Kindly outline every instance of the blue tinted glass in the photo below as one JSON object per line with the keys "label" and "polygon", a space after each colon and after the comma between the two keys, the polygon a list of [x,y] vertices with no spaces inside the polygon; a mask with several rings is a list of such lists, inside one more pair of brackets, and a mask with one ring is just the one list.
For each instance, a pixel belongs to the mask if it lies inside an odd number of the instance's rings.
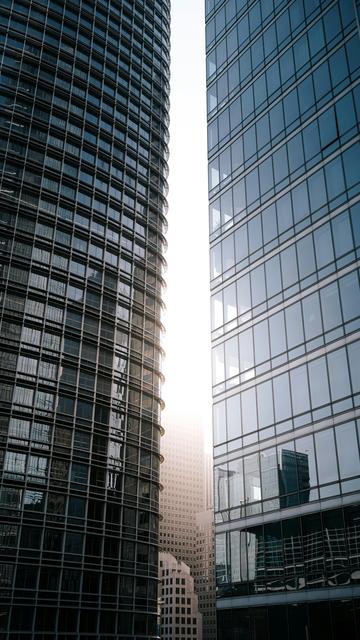
{"label": "blue tinted glass", "polygon": [[354,242],[356,247],[360,246],[360,204],[357,204],[352,207],[350,211],[351,215],[351,219],[352,229],[354,237]]}
{"label": "blue tinted glass", "polygon": [[308,386],[307,367],[304,365],[293,369],[290,373],[290,377],[292,398],[293,410],[295,415],[309,411],[310,407],[310,402]]}
{"label": "blue tinted glass", "polygon": [[299,302],[285,309],[286,327],[286,332],[287,336],[288,348],[291,349],[296,346],[304,342],[303,323],[302,324],[301,306]]}
{"label": "blue tinted glass", "polygon": [[329,354],[327,358],[329,374],[331,397],[333,401],[337,400],[350,395],[350,384],[346,352],[345,348],[339,349]]}
{"label": "blue tinted glass", "polygon": [[345,177],[346,184],[348,189],[360,181],[359,175],[360,157],[360,146],[358,143],[347,149],[343,154],[343,161],[344,165]]}
{"label": "blue tinted glass", "polygon": [[325,184],[324,175],[322,169],[314,174],[309,178],[308,183],[310,199],[310,207],[312,212],[317,211],[321,207],[325,205],[327,201]]}
{"label": "blue tinted glass", "polygon": [[310,340],[319,335],[322,331],[322,324],[320,306],[319,298],[318,293],[315,293],[310,296],[305,297],[302,304],[305,335],[305,339]]}
{"label": "blue tinted glass", "polygon": [[261,163],[259,167],[259,177],[261,192],[262,195],[266,194],[273,186],[274,182],[272,159],[268,157],[268,159]]}
{"label": "blue tinted glass", "polygon": [[344,49],[342,48],[331,56],[330,63],[330,69],[332,84],[335,87],[342,81],[346,78],[348,74],[347,61],[346,55]]}
{"label": "blue tinted glass", "polygon": [[[273,205],[263,211],[262,218],[263,226],[264,242],[265,244],[275,238],[277,234],[277,223],[275,206]],[[261,179],[261,172],[260,174],[260,181]]]}
{"label": "blue tinted glass", "polygon": [[315,271],[316,266],[315,263],[315,255],[314,250],[313,239],[312,234],[310,234],[299,241],[296,246],[297,250],[298,263],[299,267],[299,275],[300,279],[306,277]]}
{"label": "blue tinted glass", "polygon": [[277,204],[277,210],[278,228],[280,234],[285,231],[291,227],[293,223],[292,216],[292,211],[290,195],[289,192],[282,197],[278,199]]}
{"label": "blue tinted glass", "polygon": [[248,244],[248,240],[247,225],[244,225],[235,231],[235,244],[236,262],[240,261],[248,256],[249,251]]}
{"label": "blue tinted glass", "polygon": [[281,259],[281,263],[283,284],[284,288],[290,286],[295,283],[298,279],[298,275],[295,246],[290,246],[280,254]]}
{"label": "blue tinted glass", "polygon": [[292,191],[292,198],[294,219],[295,223],[300,221],[309,215],[309,203],[307,187],[306,182],[304,182],[295,187]]}
{"label": "blue tinted glass", "polygon": [[339,280],[341,302],[344,320],[346,322],[360,315],[360,298],[359,281],[357,272],[353,272]]}
{"label": "blue tinted glass", "polygon": [[241,424],[240,399],[239,393],[236,395],[231,397],[226,400],[227,431],[228,439],[232,439],[240,436],[242,431]]}
{"label": "blue tinted glass", "polygon": [[328,381],[325,357],[309,362],[308,367],[311,399],[312,407],[315,408],[328,403],[330,399]]}
{"label": "blue tinted glass", "polygon": [[252,298],[253,306],[254,306],[260,303],[264,300],[266,296],[265,287],[264,266],[262,265],[254,269],[251,273],[251,280]]}
{"label": "blue tinted glass", "polygon": [[300,107],[300,111],[303,115],[307,110],[312,107],[315,102],[315,98],[312,77],[310,76],[300,83],[298,92]]}
{"label": "blue tinted glass", "polygon": [[271,380],[257,386],[257,394],[258,412],[259,424],[260,428],[268,426],[274,422],[273,400],[272,391],[272,387]]}
{"label": "blue tinted glass", "polygon": [[332,224],[333,237],[334,241],[335,255],[337,258],[345,254],[353,249],[353,242],[350,221],[348,212],[345,212],[333,219]]}
{"label": "blue tinted glass", "polygon": [[255,389],[251,388],[241,394],[242,418],[243,430],[243,434],[248,433],[256,429],[257,425],[257,417],[256,406]]}
{"label": "blue tinted glass", "polygon": [[347,348],[349,360],[351,380],[353,393],[358,393],[360,390],[360,343],[358,340],[357,342],[350,344]]}
{"label": "blue tinted glass", "polygon": [[341,159],[340,155],[330,162],[325,166],[325,171],[326,183],[329,199],[331,200],[340,194],[344,192],[345,188],[345,184],[343,171]]}
{"label": "blue tinted glass", "polygon": [[327,62],[324,62],[319,68],[314,71],[314,83],[316,99],[319,100],[329,92],[331,88],[331,84],[328,66]]}
{"label": "blue tinted glass", "polygon": [[332,430],[326,430],[315,434],[315,440],[319,481],[320,484],[337,481],[338,477],[337,464],[335,450],[334,435]]}
{"label": "blue tinted glass", "polygon": [[271,347],[271,356],[275,357],[280,354],[285,352],[286,348],[286,338],[284,316],[284,312],[282,311],[274,315],[269,318],[270,343]]}
{"label": "blue tinted glass", "polygon": [[272,258],[267,260],[265,264],[267,293],[268,297],[272,297],[281,291],[282,287],[280,265],[279,255]]}
{"label": "blue tinted glass", "polygon": [[332,283],[320,291],[322,313],[325,331],[330,330],[340,325],[342,321],[340,302],[337,283]]}
{"label": "blue tinted glass", "polygon": [[289,379],[287,373],[280,376],[275,377],[273,381],[275,412],[276,420],[281,421],[286,419],[290,417],[291,413],[290,393],[289,384]]}

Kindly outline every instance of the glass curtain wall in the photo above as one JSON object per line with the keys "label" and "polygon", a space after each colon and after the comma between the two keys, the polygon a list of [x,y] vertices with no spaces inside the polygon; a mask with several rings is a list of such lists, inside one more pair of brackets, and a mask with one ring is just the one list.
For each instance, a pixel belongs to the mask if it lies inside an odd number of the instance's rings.
{"label": "glass curtain wall", "polygon": [[[358,602],[354,598],[360,596],[359,528],[360,524],[360,420],[360,284],[360,74],[359,2],[344,0],[206,0],[207,87],[210,227],[215,515],[217,539],[218,630],[220,639],[271,640],[331,638],[360,637]],[[325,616],[328,626],[320,627]]]}
{"label": "glass curtain wall", "polygon": [[166,213],[169,68],[169,3],[165,0],[62,1],[52,0],[2,0],[0,8],[0,307],[1,335],[0,370],[0,635],[4,640],[157,637],[158,520],[161,361],[160,320],[165,217]]}

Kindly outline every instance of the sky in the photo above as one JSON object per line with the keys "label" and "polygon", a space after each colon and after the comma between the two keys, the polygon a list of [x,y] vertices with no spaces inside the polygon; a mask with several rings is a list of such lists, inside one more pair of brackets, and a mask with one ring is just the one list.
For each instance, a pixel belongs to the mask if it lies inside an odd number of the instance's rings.
{"label": "sky", "polygon": [[204,37],[204,0],[172,0],[172,16],[170,126],[169,195],[168,231],[167,235],[168,249],[166,256],[168,267],[165,276],[168,288],[164,292],[164,299],[167,309],[162,318],[166,331],[162,341],[166,354],[163,364],[163,371],[166,378],[162,393],[166,406],[163,416],[163,424],[181,425],[190,421],[203,427],[210,441],[211,427],[209,269],[207,179],[205,64]]}

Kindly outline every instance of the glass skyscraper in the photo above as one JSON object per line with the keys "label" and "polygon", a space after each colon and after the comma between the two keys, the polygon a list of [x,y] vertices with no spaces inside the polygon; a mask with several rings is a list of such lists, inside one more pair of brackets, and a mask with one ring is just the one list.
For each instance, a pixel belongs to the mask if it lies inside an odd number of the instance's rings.
{"label": "glass skyscraper", "polygon": [[169,39],[169,0],[2,0],[0,4],[0,156],[1,335],[0,372],[0,637],[5,640],[61,640],[157,637],[158,520],[161,354],[159,339],[167,175]]}
{"label": "glass skyscraper", "polygon": [[359,2],[353,0],[206,0],[206,24],[213,369],[214,451],[218,640],[331,640],[360,638],[360,412],[360,302],[359,277],[360,225],[360,73]]}

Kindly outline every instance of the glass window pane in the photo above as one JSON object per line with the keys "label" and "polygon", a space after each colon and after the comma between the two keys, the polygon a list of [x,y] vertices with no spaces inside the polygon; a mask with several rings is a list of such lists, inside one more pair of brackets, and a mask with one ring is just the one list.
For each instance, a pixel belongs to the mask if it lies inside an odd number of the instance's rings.
{"label": "glass window pane", "polygon": [[228,475],[226,463],[219,466],[215,466],[214,471],[215,506],[215,511],[226,509],[228,508]]}
{"label": "glass window pane", "polygon": [[340,474],[340,478],[346,478],[359,475],[360,473],[360,463],[359,450],[354,421],[336,427],[335,432],[337,445],[339,466]]}
{"label": "glass window pane", "polygon": [[222,293],[220,292],[212,296],[211,303],[211,311],[212,329],[215,329],[223,325],[223,310]]}
{"label": "glass window pane", "polygon": [[248,433],[253,431],[257,429],[256,408],[255,389],[251,388],[241,394],[242,415],[243,433]]}
{"label": "glass window pane", "polygon": [[217,384],[221,382],[225,379],[225,373],[224,350],[224,346],[222,343],[213,349],[213,384]]}
{"label": "glass window pane", "polygon": [[237,291],[238,303],[239,315],[245,313],[251,309],[251,302],[250,287],[249,276],[247,275],[237,280]]}
{"label": "glass window pane", "polygon": [[357,272],[352,272],[339,280],[340,292],[344,321],[346,322],[360,315],[360,298],[359,281]]}
{"label": "glass window pane", "polygon": [[247,225],[243,225],[243,226],[236,230],[234,235],[235,237],[235,243],[236,263],[242,260],[248,256],[249,252],[248,244],[248,240]]}
{"label": "glass window pane", "polygon": [[241,436],[241,422],[240,399],[240,395],[239,394],[229,397],[226,401],[227,428],[227,436],[228,440]]}
{"label": "glass window pane", "polygon": [[217,535],[216,536],[216,568],[215,566],[216,574],[216,580],[217,584],[223,584],[228,582],[228,573],[227,552],[226,537],[226,533],[222,533]]}
{"label": "glass window pane", "polygon": [[247,457],[244,460],[245,493],[245,498],[247,502],[252,502],[261,500],[261,487],[260,480],[259,457],[258,453]]}
{"label": "glass window pane", "polygon": [[231,582],[245,582],[249,579],[248,576],[247,551],[249,552],[249,543],[247,531],[232,531],[230,534],[231,556]]}
{"label": "glass window pane", "polygon": [[226,239],[222,241],[222,263],[223,271],[225,271],[233,266],[235,262],[234,249],[234,239],[233,235],[229,235]]}
{"label": "glass window pane", "polygon": [[273,400],[271,380],[257,386],[257,401],[258,411],[259,429],[267,426],[273,424],[274,420]]}
{"label": "glass window pane", "polygon": [[275,410],[276,421],[281,421],[286,419],[290,417],[291,413],[290,393],[289,384],[289,378],[287,373],[278,376],[273,379],[274,398]]}
{"label": "glass window pane", "polygon": [[297,244],[297,252],[299,268],[299,275],[300,279],[304,278],[313,273],[316,269],[314,249],[312,233],[304,238],[300,240]]}
{"label": "glass window pane", "polygon": [[346,211],[341,214],[332,220],[332,225],[333,235],[335,251],[336,259],[343,255],[347,253],[353,249],[353,242],[350,222],[349,217],[349,213]]}
{"label": "glass window pane", "polygon": [[264,243],[270,242],[272,240],[277,236],[277,226],[276,213],[275,206],[273,205],[263,211],[262,217],[264,238]]}
{"label": "glass window pane", "polygon": [[297,303],[285,309],[286,327],[286,331],[288,344],[288,348],[291,349],[300,344],[304,343],[304,338],[302,318],[300,302]]}
{"label": "glass window pane", "polygon": [[213,409],[213,422],[214,442],[214,446],[225,441],[226,441],[226,422],[225,405],[225,401],[214,404]]}
{"label": "glass window pane", "polygon": [[300,414],[310,410],[310,402],[308,385],[307,370],[306,366],[303,365],[294,369],[290,373],[291,388],[293,411],[294,415]]}
{"label": "glass window pane", "polygon": [[350,395],[350,384],[347,361],[345,348],[330,353],[327,357],[329,373],[331,395],[332,401],[335,401],[346,396]]}
{"label": "glass window pane", "polygon": [[320,295],[324,330],[328,331],[340,325],[342,321],[340,302],[337,283],[332,283],[320,291]]}
{"label": "glass window pane", "polygon": [[317,463],[319,478],[319,484],[333,482],[338,480],[338,476],[336,456],[333,430],[329,429],[315,434],[315,439]]}
{"label": "glass window pane", "polygon": [[282,251],[280,255],[281,259],[282,276],[283,286],[284,289],[290,286],[295,283],[298,279],[298,275],[295,246],[290,246],[284,251]]}
{"label": "glass window pane", "polygon": [[286,338],[284,317],[284,313],[285,312],[281,311],[274,315],[269,318],[270,341],[271,349],[271,356],[274,357],[282,353],[286,350]]}
{"label": "glass window pane", "polygon": [[260,303],[264,301],[266,297],[265,284],[265,280],[264,267],[265,266],[261,265],[255,269],[251,273],[251,283],[252,299],[253,307]]}
{"label": "glass window pane", "polygon": [[254,336],[255,356],[255,360],[256,364],[262,363],[269,359],[270,355],[269,348],[269,340],[268,323],[266,319],[264,321],[254,326]]}
{"label": "glass window pane", "polygon": [[305,339],[310,340],[322,333],[322,326],[320,306],[318,293],[315,293],[305,298],[302,303],[304,324],[305,332]]}
{"label": "glass window pane", "polygon": [[240,506],[244,501],[244,492],[243,469],[243,463],[242,459],[228,462],[229,488],[229,504],[230,508]]}
{"label": "glass window pane", "polygon": [[[286,495],[298,490],[297,477],[297,461],[296,454],[294,450],[294,443],[291,441],[278,446],[279,481],[280,493],[282,495]],[[289,502],[286,500],[281,500],[281,506],[290,506]]]}
{"label": "glass window pane", "polygon": [[329,390],[327,374],[325,358],[323,357],[309,363],[308,367],[311,398],[312,407],[315,408],[330,402]]}
{"label": "glass window pane", "polygon": [[250,253],[259,249],[262,244],[262,234],[261,221],[261,217],[262,216],[258,215],[250,221],[248,226],[249,236],[249,247]]}
{"label": "glass window pane", "polygon": [[275,448],[265,450],[260,453],[261,472],[262,490],[262,499],[264,500],[279,495],[278,470],[276,448]]}
{"label": "glass window pane", "polygon": [[[315,457],[314,441],[312,435],[296,439],[295,443],[296,449],[298,453],[302,454],[303,458],[302,468],[306,468],[308,473],[308,483],[310,487],[316,487],[318,483],[317,479],[317,475]],[[300,477],[298,478],[299,482],[299,486],[300,490],[309,488],[306,485],[305,472],[300,479]],[[304,502],[307,500],[302,500],[300,501]]]}
{"label": "glass window pane", "polygon": [[314,234],[315,250],[316,254],[317,268],[320,269],[334,260],[334,254],[333,249],[331,232],[329,222],[315,231]]}
{"label": "glass window pane", "polygon": [[282,288],[280,264],[279,256],[274,256],[274,257],[266,261],[265,265],[266,275],[266,281],[267,293],[268,297],[272,297],[280,292]]}
{"label": "glass window pane", "polygon": [[354,393],[358,393],[360,390],[360,342],[358,341],[347,346],[349,360],[351,380],[352,384],[352,388]]}
{"label": "glass window pane", "polygon": [[229,322],[234,319],[237,315],[236,294],[236,287],[235,282],[229,286],[225,288],[223,292],[224,296],[224,319],[225,323]]}
{"label": "glass window pane", "polygon": [[239,334],[240,365],[240,371],[245,371],[254,366],[254,359],[253,342],[252,331],[253,330],[249,329]]}
{"label": "glass window pane", "polygon": [[325,170],[326,182],[328,193],[329,199],[330,201],[337,196],[344,192],[345,188],[345,184],[343,171],[341,159],[341,155],[336,158],[325,166]]}
{"label": "glass window pane", "polygon": [[236,336],[225,342],[225,361],[226,365],[225,370],[225,378],[227,379],[233,377],[239,373],[239,365],[238,342],[238,337]]}
{"label": "glass window pane", "polygon": [[212,248],[210,252],[211,264],[211,277],[214,278],[218,277],[221,273],[222,272],[221,259],[221,242],[214,247]]}

